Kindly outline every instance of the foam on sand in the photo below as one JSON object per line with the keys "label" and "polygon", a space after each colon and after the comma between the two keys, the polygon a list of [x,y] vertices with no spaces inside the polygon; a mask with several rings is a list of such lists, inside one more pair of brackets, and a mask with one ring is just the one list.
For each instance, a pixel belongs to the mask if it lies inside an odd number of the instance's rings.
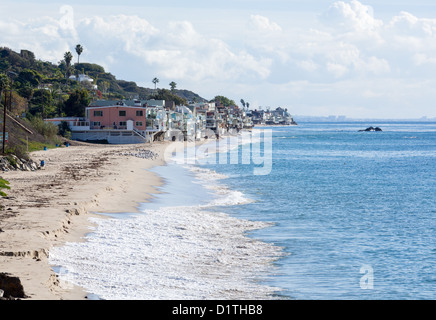
{"label": "foam on sand", "polygon": [[50,252],[51,264],[63,264],[68,270],[69,280],[104,299],[264,299],[270,297],[276,289],[256,282],[261,274],[271,272],[271,263],[279,254],[279,249],[269,244],[249,238],[244,234],[250,230],[265,227],[264,223],[236,219],[222,213],[205,211],[198,207],[169,207],[158,210],[151,210],[128,219],[92,219],[98,225],[84,243],[69,243]]}

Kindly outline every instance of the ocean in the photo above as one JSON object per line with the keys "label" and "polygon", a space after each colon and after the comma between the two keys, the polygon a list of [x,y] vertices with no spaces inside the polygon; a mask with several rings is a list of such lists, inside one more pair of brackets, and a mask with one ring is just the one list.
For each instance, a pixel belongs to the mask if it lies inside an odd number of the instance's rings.
{"label": "ocean", "polygon": [[[256,127],[253,132],[192,148],[182,154],[174,154],[168,165],[152,169],[166,182],[151,202],[140,204],[139,213],[112,214],[109,219],[93,219],[96,225],[85,242],[69,243],[50,252],[50,261],[67,287],[69,282],[84,287],[91,296],[101,299],[212,299],[373,300],[436,299],[436,122],[301,122],[298,126],[276,127]],[[379,126],[383,132],[358,132],[370,126]]]}

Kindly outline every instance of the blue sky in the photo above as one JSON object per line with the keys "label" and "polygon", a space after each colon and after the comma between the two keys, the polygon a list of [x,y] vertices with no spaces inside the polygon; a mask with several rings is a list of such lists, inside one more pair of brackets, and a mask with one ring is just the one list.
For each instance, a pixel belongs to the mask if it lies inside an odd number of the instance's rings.
{"label": "blue sky", "polygon": [[0,4],[0,45],[16,50],[25,48],[33,51],[39,59],[57,62],[61,60],[64,52],[70,50],[75,56],[74,47],[78,42],[85,48],[80,61],[100,64],[120,79],[134,81],[143,86],[153,87],[151,80],[155,77],[161,79],[158,86],[168,88],[171,81],[175,81],[178,88],[192,90],[209,100],[216,95],[224,95],[236,101],[244,98],[253,108],[282,106],[299,115],[343,115],[360,118],[405,118],[436,117],[436,3],[431,1],[355,0],[334,1],[324,0],[297,0],[143,1],[87,1],[81,0],[60,2],[45,0],[37,2],[3,0]]}

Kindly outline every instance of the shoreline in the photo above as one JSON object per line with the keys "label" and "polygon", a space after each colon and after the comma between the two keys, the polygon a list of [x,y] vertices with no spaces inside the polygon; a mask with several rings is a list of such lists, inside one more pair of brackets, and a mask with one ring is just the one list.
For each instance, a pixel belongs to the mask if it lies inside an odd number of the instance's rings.
{"label": "shoreline", "polygon": [[[49,253],[57,254],[67,247],[89,245],[87,235],[100,229],[101,223],[106,224],[113,220],[111,214],[126,213],[139,213],[143,204],[159,198],[168,177],[152,169],[168,165],[166,160],[171,153],[181,151],[188,147],[186,142],[157,142],[152,144],[114,145],[77,144],[72,146],[33,152],[30,157],[36,162],[45,161],[44,169],[32,172],[12,171],[3,173],[3,177],[10,182],[11,190],[7,190],[9,198],[1,200],[6,209],[0,212],[0,265],[0,273],[6,273],[11,277],[18,277],[24,287],[25,299],[38,300],[82,300],[93,299],[94,292],[83,283],[71,284],[63,273],[63,263],[58,264]],[[265,228],[265,224],[236,218],[223,214],[213,215],[197,212],[193,216],[202,215],[190,223],[191,215],[183,215],[184,222],[178,219],[170,221],[181,213],[160,216],[160,209],[147,218],[157,218],[156,222],[144,225],[144,221],[136,221],[142,224],[141,230],[161,224],[167,232],[171,227],[178,233],[182,230],[193,231],[192,237],[202,240],[196,246],[210,250],[198,267],[202,268],[217,263],[224,278],[217,278],[227,295],[235,290],[224,283],[239,283],[248,276],[257,283],[259,272],[282,255],[280,247],[247,237],[245,233],[251,230]],[[207,244],[202,242],[206,235],[202,233],[194,235],[198,230],[191,230],[185,226],[195,226],[195,221],[202,221],[207,225],[233,225],[233,231],[228,230],[207,234]],[[211,252],[222,252],[230,267],[245,260],[248,255],[253,262],[244,265],[235,275],[238,279],[226,279],[228,271]],[[250,297],[269,299],[278,288],[263,286],[253,289],[251,282],[242,281],[247,285],[243,289]],[[79,261],[92,259],[96,251],[91,251],[91,258],[81,251],[71,254]],[[159,246],[171,239],[171,234],[154,244],[155,250],[167,250]],[[153,157],[145,159],[138,155],[137,149],[151,151]],[[235,248],[227,242],[220,244],[222,240],[228,238],[241,244]],[[117,234],[120,228],[105,231],[103,238]],[[151,272],[162,281],[162,268]],[[183,257],[181,261],[167,261],[170,266],[185,263]],[[167,256],[175,256],[175,252],[167,252]],[[215,140],[204,140],[200,144],[211,142]],[[178,237],[175,248],[181,244]],[[223,231],[226,237],[218,236]],[[211,287],[216,287],[205,278]],[[147,237],[155,230],[151,229]]]}
{"label": "shoreline", "polygon": [[264,300],[276,299],[276,293],[281,290],[262,282],[275,273],[273,262],[283,255],[281,247],[249,236],[250,232],[272,226],[269,222],[245,220],[216,209],[221,206],[237,206],[251,202],[250,198],[245,198],[241,192],[229,188],[219,180],[226,178],[213,170],[202,169],[181,165],[177,162],[169,161],[167,166],[155,167],[151,170],[158,174],[165,182],[151,202],[141,204],[141,214],[129,214],[125,219],[118,214],[110,215],[110,219],[93,219],[97,226],[86,238],[85,242],[68,243],[62,247],[54,248],[50,255],[50,262],[65,269],[60,272],[59,278],[64,281],[71,279],[78,285],[84,287],[94,298],[106,300],[187,300],[233,299]]}
{"label": "shoreline", "polygon": [[[58,278],[48,261],[48,253],[53,246],[61,246],[68,242],[81,242],[89,231],[92,224],[89,218],[95,216],[102,217],[101,213],[137,212],[139,203],[150,201],[153,194],[159,193],[158,187],[163,184],[159,176],[148,170],[154,167],[165,165],[164,151],[170,142],[157,142],[152,144],[118,145],[98,145],[82,143],[66,147],[33,152],[30,157],[37,162],[45,160],[45,166],[42,170],[32,171],[11,171],[2,173],[2,177],[9,181],[11,189],[7,191],[8,197],[0,199],[4,208],[0,213],[0,272],[20,279],[27,299],[42,300],[55,300],[62,299],[73,300],[86,299],[87,292],[78,287],[63,289]],[[152,159],[145,159],[134,155],[138,149],[147,149],[158,155]]]}

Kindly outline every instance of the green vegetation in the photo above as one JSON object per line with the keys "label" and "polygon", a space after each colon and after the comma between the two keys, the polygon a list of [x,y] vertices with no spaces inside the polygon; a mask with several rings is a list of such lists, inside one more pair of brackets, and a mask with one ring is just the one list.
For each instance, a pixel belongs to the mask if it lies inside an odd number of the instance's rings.
{"label": "green vegetation", "polygon": [[[170,83],[171,96],[157,87],[159,78],[153,78],[154,89],[140,87],[133,81],[118,80],[115,76],[105,71],[103,67],[97,64],[80,62],[80,56],[85,49],[79,44],[74,48],[77,55],[77,63],[73,64],[74,57],[71,50],[65,53],[58,64],[37,60],[32,52],[27,50],[21,50],[19,54],[8,48],[0,48],[0,74],[12,84],[13,102],[9,111],[15,115],[21,116],[23,112],[29,113],[33,116],[38,116],[44,118],[50,118],[60,116],[82,116],[84,107],[93,99],[131,99],[137,97],[141,99],[149,99],[161,97],[172,98],[177,101],[206,101],[202,98],[189,90],[178,90],[174,81]],[[85,74],[93,79],[93,83],[97,88],[85,81],[81,82],[70,80],[71,75]]]}
{"label": "green vegetation", "polygon": [[218,95],[219,96],[214,96],[216,97],[209,102],[216,102],[220,103],[225,106],[227,107],[232,105],[236,105],[236,103],[232,100],[226,97]]}
{"label": "green vegetation", "polygon": [[1,178],[0,179],[0,196],[5,197],[8,195],[1,190],[3,189],[10,189],[9,184],[9,182],[8,181]]}
{"label": "green vegetation", "polygon": [[[26,147],[28,148],[28,152],[38,151],[42,150],[46,147],[48,149],[52,149],[56,148],[56,144],[50,143],[44,143],[36,141],[29,141],[27,146]],[[27,143],[27,142],[23,140],[23,143]],[[60,144],[58,143],[57,143],[58,145]]]}
{"label": "green vegetation", "polygon": [[51,123],[47,123],[42,119],[38,117],[31,117],[30,121],[34,129],[40,134],[44,136],[47,140],[52,141],[56,141],[58,132],[58,127],[55,125]]}
{"label": "green vegetation", "polygon": [[157,93],[151,97],[154,99],[159,100],[161,100],[174,101],[176,105],[185,105],[187,104],[187,100],[173,93],[173,91],[170,91],[166,89],[158,89]]}

